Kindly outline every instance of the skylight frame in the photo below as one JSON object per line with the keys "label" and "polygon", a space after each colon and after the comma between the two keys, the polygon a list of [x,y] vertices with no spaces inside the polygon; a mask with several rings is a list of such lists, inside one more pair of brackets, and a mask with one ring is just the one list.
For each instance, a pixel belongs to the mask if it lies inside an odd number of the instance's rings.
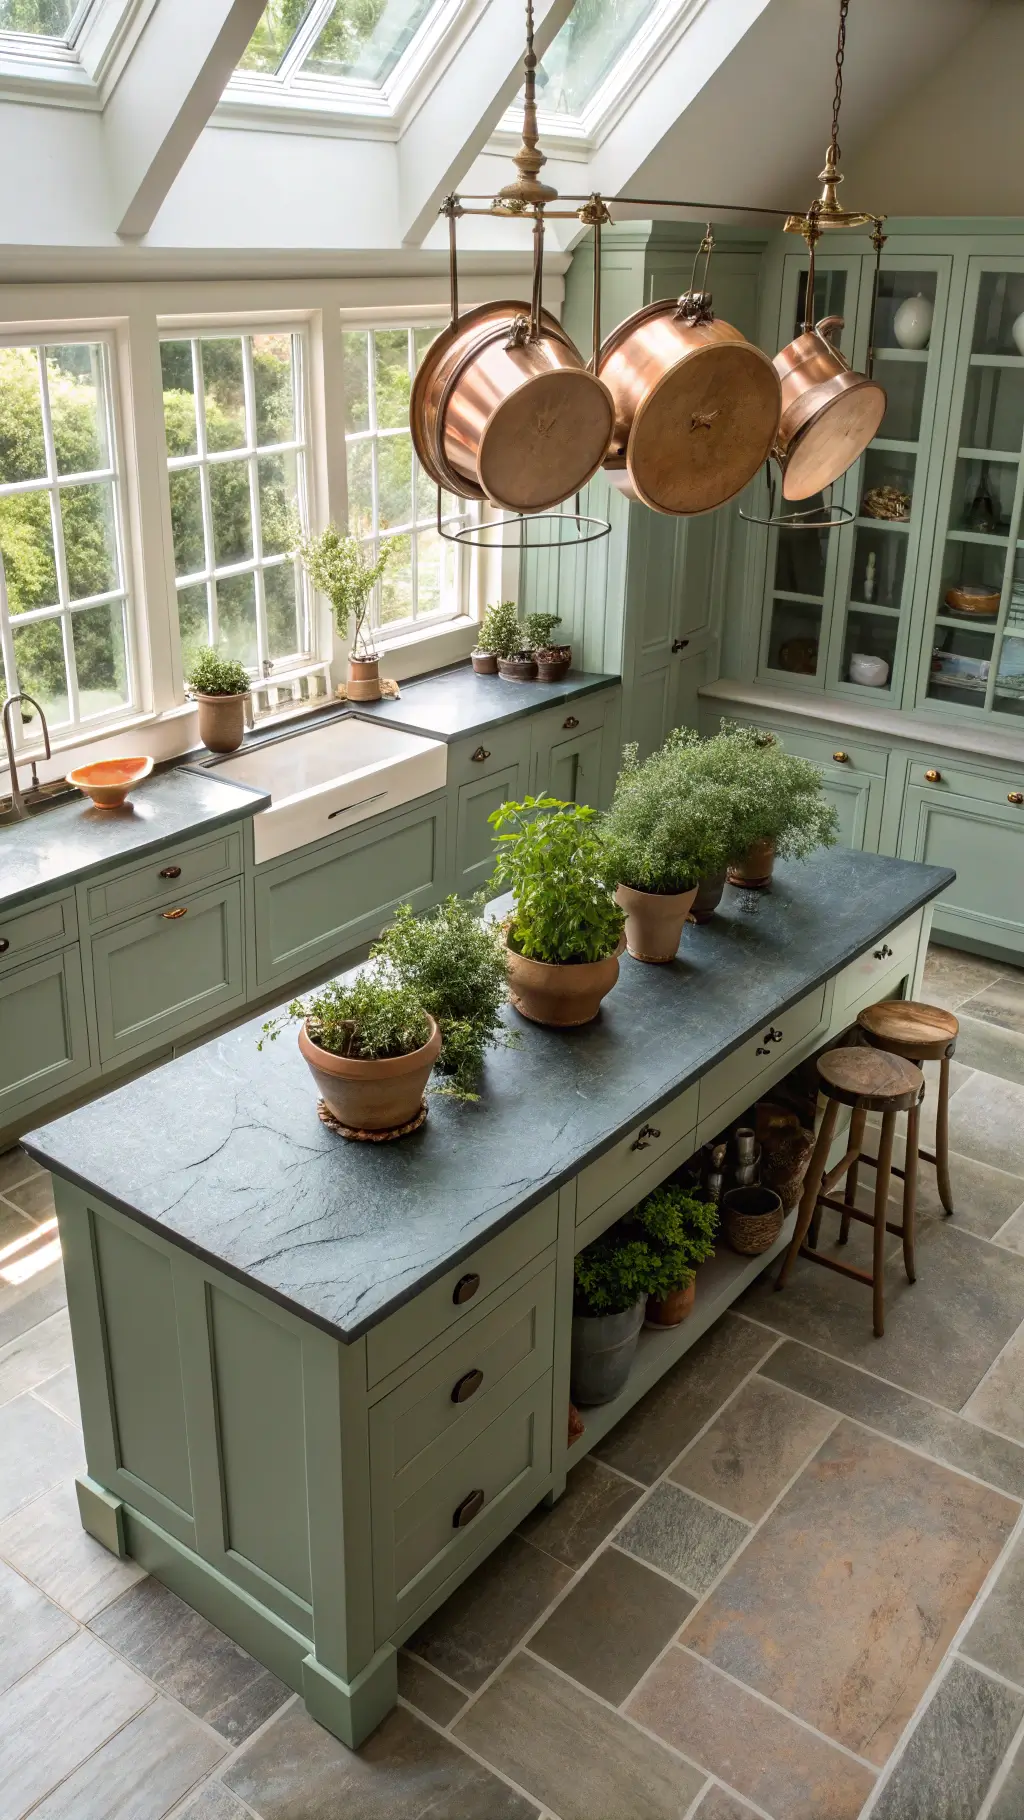
{"label": "skylight frame", "polygon": [[303,70],[303,65],[333,12],[334,0],[314,0],[276,72],[233,70],[220,104],[286,110],[311,110],[384,121],[401,118],[406,103],[436,59],[445,38],[462,10],[463,0],[437,0],[383,84]]}
{"label": "skylight frame", "polygon": [[0,29],[0,64],[10,59],[22,62],[58,62],[63,66],[70,62],[79,64],[77,45],[88,18],[97,0],[79,0],[66,34],[61,36],[31,32]]}

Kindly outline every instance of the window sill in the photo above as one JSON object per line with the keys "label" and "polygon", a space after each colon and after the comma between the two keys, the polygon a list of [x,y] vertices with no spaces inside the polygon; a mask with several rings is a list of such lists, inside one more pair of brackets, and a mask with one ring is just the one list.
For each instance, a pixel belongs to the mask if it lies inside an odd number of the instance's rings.
{"label": "window sill", "polygon": [[407,681],[458,662],[467,657],[476,643],[479,622],[465,615],[436,625],[422,627],[396,635],[391,640],[377,639],[381,673],[399,682]]}

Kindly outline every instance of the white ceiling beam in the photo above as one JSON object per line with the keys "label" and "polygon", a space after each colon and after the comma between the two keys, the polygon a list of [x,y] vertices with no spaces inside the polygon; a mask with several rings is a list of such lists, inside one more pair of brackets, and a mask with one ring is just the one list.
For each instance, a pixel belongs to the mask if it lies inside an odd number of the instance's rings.
{"label": "white ceiling beam", "polygon": [[103,119],[104,137],[116,232],[127,239],[146,234],[210,117],[263,12],[264,0],[158,0],[129,56],[106,103]]}
{"label": "white ceiling beam", "polygon": [[[521,85],[524,44],[524,8],[513,0],[480,0],[467,10],[436,70],[420,105],[403,121],[398,144],[399,200],[399,231],[405,244],[421,244],[435,220],[441,200],[459,182],[483,148]],[[535,48],[539,59],[571,12],[572,0],[534,0]]]}

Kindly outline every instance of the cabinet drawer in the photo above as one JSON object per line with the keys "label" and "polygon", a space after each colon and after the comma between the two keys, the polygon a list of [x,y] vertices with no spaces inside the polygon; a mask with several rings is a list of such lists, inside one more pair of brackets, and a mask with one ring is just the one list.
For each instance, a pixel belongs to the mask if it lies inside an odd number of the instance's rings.
{"label": "cabinet drawer", "polygon": [[448,783],[459,785],[514,767],[526,767],[530,754],[531,719],[525,718],[505,726],[496,727],[477,737],[456,742],[449,747],[448,762]]}
{"label": "cabinet drawer", "polygon": [[[881,939],[849,965],[836,977],[833,1004],[833,1022],[850,1008],[872,1002],[871,995],[874,987],[890,980],[890,976],[913,969],[920,934],[921,916],[917,913],[897,929]],[[879,990],[880,998],[892,994]]]}
{"label": "cabinet drawer", "polygon": [[427,1454],[398,1481],[372,1488],[374,1553],[374,1613],[378,1644],[391,1634],[490,1537],[507,1532],[543,1494],[550,1476],[552,1379],[549,1371],[455,1456],[434,1470]]}
{"label": "cabinet drawer", "polygon": [[76,945],[8,971],[0,979],[0,1126],[16,1113],[18,1106],[49,1094],[88,1070],[90,1063],[80,952]]}
{"label": "cabinet drawer", "polygon": [[221,886],[180,900],[168,910],[156,910],[95,936],[91,942],[101,1060],[106,1062],[153,1043],[186,1027],[199,1027],[244,997],[241,879],[233,879]]}
{"label": "cabinet drawer", "polygon": [[860,774],[882,777],[886,775],[888,755],[885,749],[864,744],[856,739],[851,742],[843,732],[820,734],[795,731],[784,728],[773,728],[787,751],[821,765],[826,779],[833,775],[840,777]]}
{"label": "cabinet drawer", "polygon": [[608,1151],[581,1171],[577,1178],[576,1226],[580,1225],[599,1208],[613,1217],[631,1206],[689,1156],[697,1118],[698,1088],[694,1085],[639,1124]]}
{"label": "cabinet drawer", "polygon": [[487,1297],[555,1240],[557,1227],[557,1195],[552,1195],[519,1218],[474,1254],[457,1265],[367,1335],[367,1382],[371,1387],[440,1336],[462,1330],[472,1324]]}
{"label": "cabinet drawer", "polygon": [[37,902],[6,913],[0,910],[0,971],[4,971],[36,955],[75,940],[77,935],[77,917],[74,893],[68,893],[41,903]]}
{"label": "cabinet drawer", "polygon": [[88,922],[95,924],[112,917],[131,914],[151,904],[179,903],[182,894],[238,874],[242,871],[241,832],[237,829],[231,829],[213,839],[189,846],[169,847],[142,865],[118,872],[86,888]]}
{"label": "cabinet drawer", "polygon": [[777,1065],[822,1023],[827,989],[820,987],[774,1020],[767,1020],[756,1035],[703,1076],[699,1084],[699,1118],[702,1127],[707,1118],[726,1106],[737,1094],[749,1092],[750,1099],[757,1098],[759,1078],[770,1071],[777,1078]]}
{"label": "cabinet drawer", "polygon": [[610,695],[610,690],[601,690],[541,711],[532,717],[532,743],[534,752],[545,751],[571,734],[582,734],[603,728]]}
{"label": "cabinet drawer", "polygon": [[911,764],[907,783],[937,798],[953,795],[993,804],[1007,804],[1020,809],[1024,825],[1024,805],[1011,801],[1016,795],[1024,795],[1024,761],[1015,770],[1008,767],[1004,772],[983,772],[947,764],[942,758],[938,760]]}

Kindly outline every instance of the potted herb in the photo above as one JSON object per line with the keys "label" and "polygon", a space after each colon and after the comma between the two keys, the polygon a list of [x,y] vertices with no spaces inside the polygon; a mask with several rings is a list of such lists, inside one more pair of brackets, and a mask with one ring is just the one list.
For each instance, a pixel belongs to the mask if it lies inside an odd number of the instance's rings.
{"label": "potted herb", "polygon": [[648,1245],[657,1260],[657,1274],[650,1284],[645,1320],[650,1327],[676,1326],[691,1313],[695,1302],[696,1268],[714,1255],[713,1241],[718,1227],[717,1207],[694,1196],[681,1184],[670,1180],[647,1196],[634,1211],[629,1222]]}
{"label": "potted herb", "polygon": [[398,1134],[418,1118],[426,1084],[441,1047],[441,1034],[435,1019],[424,1010],[414,991],[382,970],[371,970],[326,983],[305,999],[291,1002],[286,1016],[265,1022],[261,1041],[274,1040],[285,1023],[301,1019],[298,1045],[328,1109],[345,1129],[355,1133]]}
{"label": "potted herb", "polygon": [[187,673],[187,683],[198,704],[200,738],[210,751],[223,753],[232,752],[242,744],[245,725],[245,705],[250,693],[251,679],[242,663],[223,657],[211,647],[204,647],[192,656]]}
{"label": "potted herb", "polygon": [[657,1284],[658,1260],[650,1245],[641,1237],[627,1233],[620,1224],[608,1230],[576,1256],[574,1268],[574,1304],[571,1337],[570,1398],[575,1405],[599,1405],[615,1399],[627,1381],[643,1323],[648,1295]]}
{"label": "potted herb", "polygon": [[519,646],[508,655],[498,656],[498,674],[506,680],[527,681],[536,680],[538,673],[537,659],[531,647],[526,642],[524,633]]}
{"label": "potted herb", "polygon": [[523,631],[514,601],[508,600],[487,606],[478,634],[477,644],[471,655],[474,670],[479,674],[498,674],[498,658],[509,658],[523,643]]}
{"label": "potted herb", "polygon": [[728,806],[719,787],[693,773],[692,756],[701,743],[696,734],[676,729],[661,748],[640,762],[636,745],[626,746],[611,806],[603,819],[602,832],[614,877],[619,881],[615,897],[626,914],[626,937],[629,954],[640,961],[670,963],[678,953],[683,927],[704,877],[724,867],[729,854]]}
{"label": "potted herb", "polygon": [[820,845],[834,845],[838,837],[838,815],[824,797],[822,774],[814,763],[787,752],[772,733],[723,723],[721,733],[702,744],[694,759],[696,773],[722,787],[730,806],[728,880],[751,890],[770,884],[775,858],[804,858]]}
{"label": "potted herb", "polygon": [[538,680],[552,683],[562,680],[570,668],[572,652],[571,646],[553,643],[551,634],[561,622],[560,616],[536,612],[527,615],[524,625],[526,641],[532,649],[537,665]]}
{"label": "potted herb", "polygon": [[552,798],[527,796],[522,803],[507,802],[489,818],[496,832],[499,850],[492,885],[510,885],[515,903],[504,928],[511,1001],[517,1010],[533,1021],[559,1028],[591,1022],[619,976],[618,957],[624,947],[623,914],[614,899],[606,849],[597,832],[594,810]]}
{"label": "potted herb", "polygon": [[361,543],[354,537],[342,533],[331,523],[322,533],[299,538],[296,550],[313,587],[330,601],[339,638],[345,638],[351,621],[353,628],[352,645],[349,653],[346,692],[350,701],[380,700],[379,658],[369,620],[370,601],[396,549],[393,539],[384,543],[375,561],[366,560]]}
{"label": "potted herb", "polygon": [[508,998],[504,940],[499,926],[481,919],[483,899],[464,900],[451,895],[429,916],[417,920],[410,905],[403,905],[370,954],[415,995],[417,1003],[435,1019],[441,1034],[441,1050],[435,1067],[447,1084],[436,1090],[462,1100],[475,1100],[487,1048],[511,1046],[519,1039],[502,1025],[501,1011]]}

